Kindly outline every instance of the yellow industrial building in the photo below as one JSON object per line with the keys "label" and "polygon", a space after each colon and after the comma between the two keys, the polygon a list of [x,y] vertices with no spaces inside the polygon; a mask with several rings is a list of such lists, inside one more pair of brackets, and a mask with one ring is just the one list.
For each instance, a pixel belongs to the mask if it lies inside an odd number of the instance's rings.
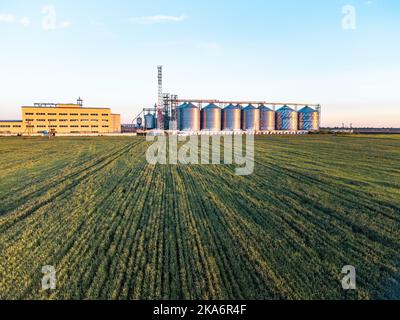
{"label": "yellow industrial building", "polygon": [[21,134],[36,134],[46,132],[51,132],[63,134],[94,134],[121,133],[120,115],[111,113],[111,108],[87,108],[82,106],[82,101],[80,98],[77,104],[59,104],[39,103],[32,106],[22,106],[22,121],[0,121],[0,133]]}
{"label": "yellow industrial building", "polygon": [[0,120],[0,134],[3,133],[9,133],[16,134],[23,133],[25,130],[25,126],[24,126],[22,121],[20,120],[9,120],[11,121],[5,120]]}

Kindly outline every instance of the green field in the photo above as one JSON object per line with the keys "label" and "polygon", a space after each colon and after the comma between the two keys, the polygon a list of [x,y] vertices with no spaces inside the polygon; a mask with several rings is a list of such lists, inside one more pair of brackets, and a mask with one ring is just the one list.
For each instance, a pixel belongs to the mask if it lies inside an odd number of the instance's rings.
{"label": "green field", "polygon": [[[254,175],[236,177],[233,166],[197,165],[153,166],[146,163],[145,154],[148,145],[143,139],[137,138],[0,138],[0,298],[5,299],[335,299],[362,299],[399,297],[400,235],[400,136],[316,136],[264,137],[256,139],[256,163]],[[348,292],[341,288],[342,268],[347,264],[357,268],[357,291]],[[57,289],[47,292],[41,290],[42,268],[45,264],[55,266],[57,274]]]}

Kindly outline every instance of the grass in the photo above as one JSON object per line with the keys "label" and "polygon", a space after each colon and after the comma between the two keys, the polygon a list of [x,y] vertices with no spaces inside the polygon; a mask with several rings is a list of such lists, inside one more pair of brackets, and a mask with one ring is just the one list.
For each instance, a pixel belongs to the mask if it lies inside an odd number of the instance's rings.
{"label": "grass", "polygon": [[[400,230],[400,136],[316,136],[297,137],[261,137],[256,140],[256,167],[253,175],[240,177],[235,175],[232,166],[197,165],[193,166],[151,166],[144,160],[148,145],[142,138],[59,138],[52,140],[37,138],[0,138],[0,298],[5,299],[365,299],[399,297]],[[57,289],[48,293],[41,290],[41,267],[47,265],[55,265],[57,273]],[[357,290],[352,293],[341,289],[342,269],[346,264],[357,268]]]}

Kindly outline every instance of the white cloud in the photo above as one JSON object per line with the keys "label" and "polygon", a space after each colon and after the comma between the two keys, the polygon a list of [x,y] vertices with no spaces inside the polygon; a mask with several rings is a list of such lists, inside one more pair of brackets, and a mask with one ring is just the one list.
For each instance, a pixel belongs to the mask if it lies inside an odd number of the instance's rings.
{"label": "white cloud", "polygon": [[19,22],[22,26],[26,27],[30,25],[30,20],[29,18],[25,16],[26,17],[21,18],[19,21]]}
{"label": "white cloud", "polygon": [[0,22],[12,23],[15,22],[15,18],[14,15],[10,14],[8,14],[0,13]]}
{"label": "white cloud", "polygon": [[177,16],[157,15],[153,15],[155,16],[134,17],[129,20],[133,23],[147,25],[169,22],[181,22],[186,20],[187,18],[185,15]]}
{"label": "white cloud", "polygon": [[60,28],[67,28],[71,26],[73,24],[69,21],[65,21],[60,23]]}
{"label": "white cloud", "polygon": [[18,18],[11,14],[0,13],[0,22],[9,23],[17,23],[25,27],[29,26],[30,24],[30,20],[29,18],[25,16],[21,18]]}

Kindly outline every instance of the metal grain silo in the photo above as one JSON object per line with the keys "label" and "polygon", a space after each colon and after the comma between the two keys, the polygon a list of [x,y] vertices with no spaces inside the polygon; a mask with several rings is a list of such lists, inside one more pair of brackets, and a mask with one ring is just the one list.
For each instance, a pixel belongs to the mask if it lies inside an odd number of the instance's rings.
{"label": "metal grain silo", "polygon": [[319,131],[320,116],[318,111],[308,106],[306,106],[298,112],[299,130],[315,131]]}
{"label": "metal grain silo", "polygon": [[242,129],[245,131],[259,131],[260,129],[260,110],[252,105],[250,105],[243,109],[242,114]]}
{"label": "metal grain silo", "polygon": [[156,122],[155,115],[149,113],[144,116],[145,124],[145,129],[148,130],[152,130],[156,128]]}
{"label": "metal grain silo", "polygon": [[177,126],[177,130],[180,130],[181,126],[180,124],[181,122],[181,108],[187,105],[187,103],[184,103],[184,104],[177,106],[176,112]]}
{"label": "metal grain silo", "polygon": [[200,109],[196,106],[191,103],[187,103],[179,107],[180,130],[183,131],[199,131],[200,129]]}
{"label": "metal grain silo", "polygon": [[298,129],[298,118],[297,111],[293,110],[293,109],[286,105],[276,111],[276,129],[278,130],[291,131],[297,131]]}
{"label": "metal grain silo", "polygon": [[259,107],[260,111],[260,130],[263,131],[274,131],[275,129],[275,111],[263,105]]}
{"label": "metal grain silo", "polygon": [[221,115],[222,113],[221,108],[214,104],[209,104],[209,105],[202,109],[201,112],[201,129],[207,131],[221,131]]}
{"label": "metal grain silo", "polygon": [[240,131],[241,129],[241,107],[240,105],[236,105],[230,104],[222,110],[222,126],[223,130],[230,131]]}

